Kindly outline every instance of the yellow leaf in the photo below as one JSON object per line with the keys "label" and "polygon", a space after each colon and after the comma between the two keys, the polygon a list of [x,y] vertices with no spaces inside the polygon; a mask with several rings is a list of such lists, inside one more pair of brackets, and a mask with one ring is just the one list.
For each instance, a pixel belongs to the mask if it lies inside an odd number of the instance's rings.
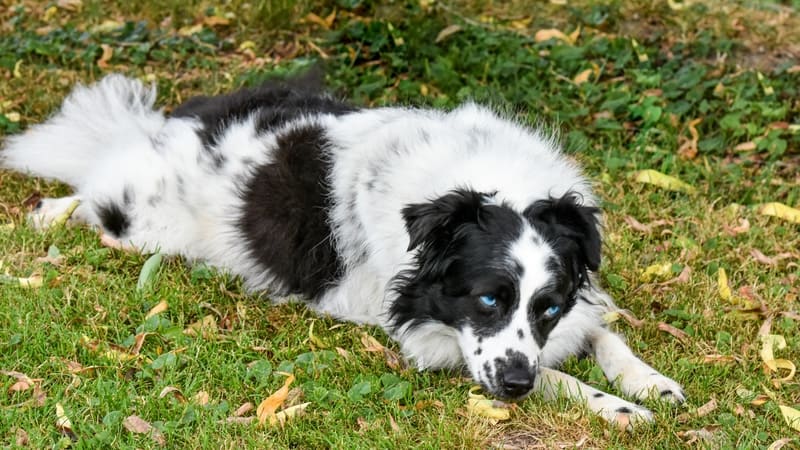
{"label": "yellow leaf", "polygon": [[21,117],[20,113],[16,112],[9,112],[4,114],[4,115],[8,120],[9,121],[13,123],[16,123],[20,121]]}
{"label": "yellow leaf", "polygon": [[573,78],[573,82],[577,85],[583,84],[584,83],[588,81],[593,71],[592,69],[586,69],[578,74]]}
{"label": "yellow leaf", "polygon": [[68,206],[65,211],[58,215],[52,222],[51,227],[57,227],[65,225],[68,220],[80,204],[80,200],[76,199],[71,202]]}
{"label": "yellow leaf", "polygon": [[507,420],[510,418],[510,410],[506,408],[504,403],[487,399],[484,395],[475,394],[475,391],[481,388],[478,386],[474,386],[469,391],[468,396],[467,409],[470,413],[496,421]]}
{"label": "yellow leaf", "polygon": [[32,275],[31,277],[23,278],[18,278],[19,286],[25,288],[40,288],[43,284],[43,277],[40,275]]}
{"label": "yellow leaf", "polygon": [[[275,414],[275,420],[283,426],[286,421],[293,418],[298,417],[303,414],[306,408],[312,403],[307,402],[305,403],[299,404],[285,409]],[[275,423],[271,421],[271,425]]]}
{"label": "yellow leaf", "polygon": [[664,278],[672,273],[672,263],[664,263],[662,264],[658,264],[652,265],[646,268],[641,274],[640,279],[645,282],[648,282],[655,279],[659,279]]}
{"label": "yellow leaf", "polygon": [[246,40],[241,43],[238,48],[239,51],[250,50],[251,50],[255,49],[256,45],[254,41],[250,40]]}
{"label": "yellow leaf", "polygon": [[694,194],[696,191],[694,187],[676,178],[651,169],[634,172],[632,175],[634,181],[647,184],[651,184],[668,190],[683,192],[690,194]]}
{"label": "yellow leaf", "polygon": [[572,44],[571,38],[559,30],[557,29],[543,29],[536,32],[533,39],[537,42],[541,42],[546,41],[552,39],[557,39],[569,44]]}
{"label": "yellow leaf", "polygon": [[200,32],[203,28],[203,23],[199,23],[191,26],[184,26],[178,30],[178,34],[181,36],[187,37]]}
{"label": "yellow leaf", "polygon": [[800,411],[790,407],[782,405],[778,405],[781,411],[784,418],[789,426],[795,430],[800,432]]}
{"label": "yellow leaf", "polygon": [[201,406],[205,406],[209,402],[210,398],[209,394],[205,391],[198,391],[192,398],[193,402]]}
{"label": "yellow leaf", "polygon": [[97,62],[98,67],[103,69],[108,68],[109,62],[113,56],[113,49],[110,45],[106,44],[101,44],[102,52],[101,56]]}
{"label": "yellow leaf", "polygon": [[758,208],[758,213],[762,215],[777,217],[794,223],[800,223],[800,210],[788,206],[777,202],[771,202],[765,204]]}
{"label": "yellow leaf", "polygon": [[276,423],[278,420],[274,412],[281,406],[288,396],[289,392],[289,387],[295,378],[293,374],[285,374],[287,377],[283,386],[260,403],[257,409],[257,416],[260,424],[263,424],[268,421],[272,424]]}
{"label": "yellow leaf", "polygon": [[531,17],[527,17],[522,19],[512,20],[510,23],[511,27],[518,30],[522,30],[527,29],[532,21],[532,15]]}
{"label": "yellow leaf", "polygon": [[56,427],[60,429],[67,430],[71,431],[72,427],[71,420],[66,416],[65,411],[63,407],[60,403],[56,403]]}
{"label": "yellow leaf", "polygon": [[207,315],[200,320],[189,325],[183,332],[186,335],[195,337],[199,335],[206,339],[211,339],[216,337],[218,329],[216,319],[213,315]]}
{"label": "yellow leaf", "polygon": [[719,295],[722,300],[730,301],[732,298],[732,294],[731,289],[728,283],[728,280],[725,269],[720,267],[718,270],[718,289]]}
{"label": "yellow leaf", "polygon": [[760,355],[765,365],[772,371],[777,371],[777,367],[774,356],[774,347],[780,350],[786,348],[786,342],[784,336],[768,334],[760,336],[762,344],[762,347],[760,351]]}
{"label": "yellow leaf", "polygon": [[42,17],[43,22],[48,22],[54,18],[58,11],[58,10],[57,6],[53,5],[46,9]]}
{"label": "yellow leaf", "polygon": [[146,314],[145,319],[146,320],[150,318],[167,310],[168,308],[168,303],[164,300],[160,301],[160,302],[150,309],[150,311]]}
{"label": "yellow leaf", "polygon": [[573,44],[576,42],[580,35],[581,31],[581,27],[579,25],[573,32],[568,35],[569,37],[569,42]]}
{"label": "yellow leaf", "polygon": [[22,78],[22,75],[20,70],[23,60],[19,60],[15,63],[14,67],[13,72],[12,72],[15,78]]}
{"label": "yellow leaf", "polygon": [[105,20],[101,23],[91,28],[91,33],[107,33],[118,29],[123,27],[124,23],[118,21],[112,20]]}

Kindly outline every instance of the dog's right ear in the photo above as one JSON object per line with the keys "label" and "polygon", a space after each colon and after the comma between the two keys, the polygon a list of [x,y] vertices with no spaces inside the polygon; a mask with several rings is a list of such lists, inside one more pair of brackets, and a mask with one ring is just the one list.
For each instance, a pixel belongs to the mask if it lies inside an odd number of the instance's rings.
{"label": "dog's right ear", "polygon": [[425,203],[411,204],[402,209],[402,213],[409,236],[409,251],[423,244],[442,243],[448,242],[452,234],[459,225],[470,222],[477,222],[486,195],[470,190],[460,189]]}

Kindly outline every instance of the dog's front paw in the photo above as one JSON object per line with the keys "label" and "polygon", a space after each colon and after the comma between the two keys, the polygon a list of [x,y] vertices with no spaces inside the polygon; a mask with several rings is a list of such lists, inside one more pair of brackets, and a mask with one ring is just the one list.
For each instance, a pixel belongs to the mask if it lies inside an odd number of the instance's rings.
{"label": "dog's front paw", "polygon": [[652,422],[654,419],[653,414],[650,410],[610,394],[598,392],[593,394],[587,401],[587,406],[593,411],[610,423],[623,430],[630,431],[638,424]]}
{"label": "dog's front paw", "polygon": [[634,371],[623,376],[619,383],[620,389],[627,395],[642,400],[656,399],[674,404],[680,404],[684,402],[686,398],[685,394],[680,384],[669,378],[653,370],[645,371]]}

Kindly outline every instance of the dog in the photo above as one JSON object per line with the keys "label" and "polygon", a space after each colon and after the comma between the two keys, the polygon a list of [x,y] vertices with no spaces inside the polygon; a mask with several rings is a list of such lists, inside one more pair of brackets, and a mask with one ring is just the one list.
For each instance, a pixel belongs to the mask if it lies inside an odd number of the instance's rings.
{"label": "dog", "polygon": [[358,108],[325,92],[319,75],[306,74],[219,96],[191,98],[168,115],[155,107],[156,89],[121,75],[110,75],[91,86],[77,86],[54,116],[21,135],[9,137],[0,158],[3,167],[67,183],[74,188],[74,196],[43,199],[29,217],[37,227],[46,227],[75,200],[81,201],[69,220],[97,226],[106,239],[127,248],[182,256],[189,261],[201,261],[241,277],[249,290],[269,293],[274,299],[296,293],[315,311],[348,321],[381,326],[419,369],[467,368],[473,379],[494,396],[517,400],[537,391],[546,398],[564,396],[583,402],[606,420],[623,425],[654,420],[651,411],[638,404],[593,388],[555,369],[569,355],[591,355],[623,394],[636,400],[654,398],[680,404],[686,397],[680,385],[637,358],[619,336],[608,329],[601,315],[616,308],[595,277],[601,262],[602,233],[599,202],[577,164],[562,154],[554,138],[471,102],[449,111],[401,107]]}

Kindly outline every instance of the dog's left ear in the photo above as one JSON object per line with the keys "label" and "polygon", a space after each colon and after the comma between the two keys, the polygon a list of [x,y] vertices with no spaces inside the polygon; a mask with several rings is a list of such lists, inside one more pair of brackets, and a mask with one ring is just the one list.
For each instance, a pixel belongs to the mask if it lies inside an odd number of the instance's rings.
{"label": "dog's left ear", "polygon": [[601,259],[601,239],[598,220],[599,208],[590,206],[583,206],[580,195],[573,193],[568,193],[560,198],[553,198],[537,201],[528,207],[523,214],[539,232],[555,246],[555,250],[563,256],[567,257],[578,272],[584,275],[586,270],[595,271],[599,268]]}

